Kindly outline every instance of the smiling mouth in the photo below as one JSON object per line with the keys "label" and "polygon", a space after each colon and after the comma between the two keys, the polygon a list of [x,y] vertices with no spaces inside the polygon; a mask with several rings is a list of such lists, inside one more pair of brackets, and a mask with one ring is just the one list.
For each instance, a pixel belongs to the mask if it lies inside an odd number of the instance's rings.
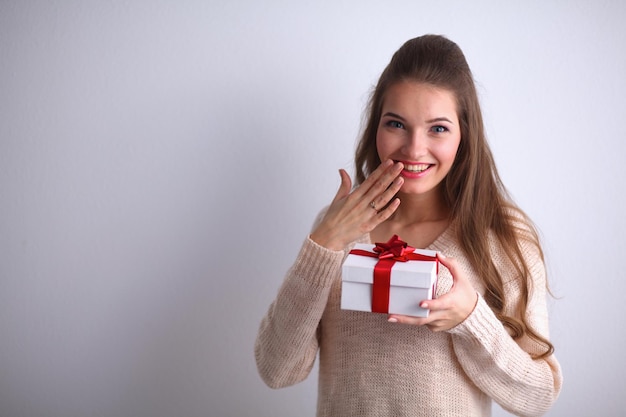
{"label": "smiling mouth", "polygon": [[404,169],[405,170],[412,173],[419,173],[423,172],[432,166],[429,164],[406,164],[405,162]]}

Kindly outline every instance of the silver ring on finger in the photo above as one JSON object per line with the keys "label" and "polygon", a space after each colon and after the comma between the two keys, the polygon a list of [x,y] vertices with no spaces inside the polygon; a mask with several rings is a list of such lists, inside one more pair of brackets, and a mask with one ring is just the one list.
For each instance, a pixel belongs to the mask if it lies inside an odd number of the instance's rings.
{"label": "silver ring on finger", "polygon": [[372,201],[369,203],[369,207],[376,211],[378,211],[377,209],[374,201]]}

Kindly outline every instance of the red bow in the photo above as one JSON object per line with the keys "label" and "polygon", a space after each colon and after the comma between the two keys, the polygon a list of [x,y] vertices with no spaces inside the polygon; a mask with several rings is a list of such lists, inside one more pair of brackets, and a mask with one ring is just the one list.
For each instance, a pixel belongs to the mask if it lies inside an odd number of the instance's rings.
{"label": "red bow", "polygon": [[385,243],[376,242],[375,246],[373,250],[378,254],[378,259],[392,259],[398,261],[405,262],[409,260],[407,255],[414,252],[415,248],[410,246],[399,238],[398,235],[393,235],[391,239]]}

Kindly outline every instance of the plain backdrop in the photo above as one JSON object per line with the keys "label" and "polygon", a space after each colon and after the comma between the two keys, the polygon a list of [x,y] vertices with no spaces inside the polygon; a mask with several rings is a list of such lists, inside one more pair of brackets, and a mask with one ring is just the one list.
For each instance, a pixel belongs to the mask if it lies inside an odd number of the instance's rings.
{"label": "plain backdrop", "polygon": [[[327,1],[0,1],[0,417],[75,417],[315,416],[317,370],[302,384],[281,390],[267,389],[257,374],[252,350],[257,328],[319,210],[331,200],[339,184],[338,167],[352,171],[353,152],[369,92],[394,51],[407,39],[426,33],[444,34],[460,44],[476,78],[490,142],[504,183],[542,231],[554,299],[550,301],[552,338],[566,378],[561,396],[548,416],[621,416],[626,408],[626,332],[625,222],[626,156],[626,3],[618,1]],[[494,406],[495,416],[508,415]]]}

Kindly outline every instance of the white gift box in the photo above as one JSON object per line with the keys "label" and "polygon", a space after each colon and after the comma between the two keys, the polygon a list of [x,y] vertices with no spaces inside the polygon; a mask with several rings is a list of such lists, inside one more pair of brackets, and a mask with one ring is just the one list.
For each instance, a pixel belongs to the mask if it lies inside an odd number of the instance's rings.
{"label": "white gift box", "polygon": [[[405,262],[396,261],[391,268],[388,310],[388,314],[398,314],[419,317],[428,317],[429,310],[419,307],[420,301],[432,299],[436,293],[437,273],[437,260],[424,261],[420,260],[410,260]],[[378,258],[354,254],[349,254],[342,265],[342,280],[341,309],[372,312],[374,269],[379,260]],[[361,250],[374,253],[372,244],[356,244],[354,249]],[[414,253],[431,257],[435,257],[437,252],[428,250],[415,249]]]}

